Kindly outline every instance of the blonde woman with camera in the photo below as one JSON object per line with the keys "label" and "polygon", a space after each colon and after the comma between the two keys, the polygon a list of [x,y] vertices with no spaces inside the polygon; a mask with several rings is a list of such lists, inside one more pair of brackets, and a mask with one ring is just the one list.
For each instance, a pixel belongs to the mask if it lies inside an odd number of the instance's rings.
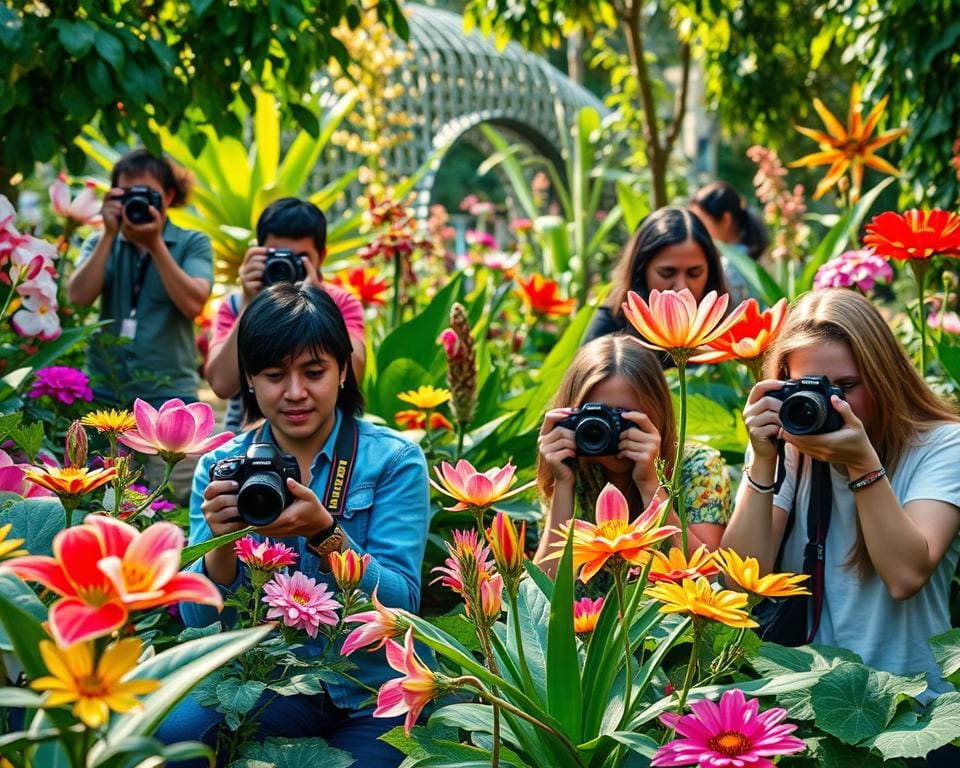
{"label": "blonde woman with camera", "polygon": [[[546,413],[539,438],[538,487],[545,512],[542,533],[535,559],[551,577],[556,569],[556,560],[541,561],[561,539],[556,529],[572,518],[576,507],[578,517],[592,519],[597,497],[606,483],[612,483],[626,496],[633,517],[641,513],[655,495],[666,497],[657,475],[657,461],[663,459],[665,477],[670,478],[677,439],[671,395],[657,356],[628,336],[614,334],[594,339],[579,350],[562,382],[551,409]],[[685,445],[681,484],[685,490],[688,521],[688,547],[692,551],[702,544],[714,550],[719,544],[730,509],[730,488],[726,467],[718,452],[704,445],[691,442]],[[667,522],[678,525],[675,512]],[[679,535],[673,544],[680,546]]]}

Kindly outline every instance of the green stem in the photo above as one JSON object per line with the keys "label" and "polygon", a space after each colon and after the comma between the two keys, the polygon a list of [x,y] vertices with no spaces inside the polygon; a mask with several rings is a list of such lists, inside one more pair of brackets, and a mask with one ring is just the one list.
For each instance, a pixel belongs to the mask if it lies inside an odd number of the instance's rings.
{"label": "green stem", "polygon": [[[477,634],[487,661],[488,669],[495,675],[499,675],[499,671],[489,639],[489,629],[486,618],[480,616],[480,605],[476,604],[473,610],[479,614],[475,617]],[[491,768],[498,768],[501,744],[500,727],[500,707],[495,702],[492,706],[493,722]],[[496,696],[499,692],[495,686],[492,691]]]}
{"label": "green stem", "polygon": [[457,425],[457,446],[455,460],[456,463],[462,458],[464,441],[467,424],[458,420]]}
{"label": "green stem", "polygon": [[0,320],[6,317],[7,310],[16,292],[16,288],[20,281],[23,270],[20,270],[12,279],[12,280],[9,292],[4,302],[2,310],[0,310]]}
{"label": "green stem", "polygon": [[693,683],[694,674],[697,664],[697,660],[702,631],[699,619],[694,618],[694,637],[691,649],[691,653],[682,688],[679,697],[677,712],[682,715],[686,701],[688,693]]}
{"label": "green stem", "polygon": [[624,711],[630,711],[632,692],[632,670],[631,660],[632,656],[629,633],[629,626],[626,621],[626,604],[623,585],[624,563],[620,562],[614,571],[614,578],[621,624],[621,631],[623,635],[625,656],[624,662],[625,666],[625,688]]}
{"label": "green stem", "polygon": [[164,475],[161,481],[158,485],[150,494],[131,514],[124,522],[130,522],[135,519],[147,509],[160,495],[171,477],[174,465],[168,461],[165,465]]}
{"label": "green stem", "polygon": [[925,291],[926,263],[911,262],[918,286],[918,316],[920,335],[920,373],[921,377],[925,376],[927,368],[927,345],[926,341],[927,333],[927,324],[924,305],[925,301]]}
{"label": "green stem", "polygon": [[531,691],[533,690],[532,678],[526,661],[522,639],[518,609],[517,596],[513,588],[508,589],[508,599],[510,604],[511,616],[515,637],[517,652],[521,673],[526,690]]}
{"label": "green stem", "polygon": [[79,500],[75,497],[61,496],[60,500],[64,509],[65,515],[65,528],[70,528],[72,525],[73,514],[79,504]]}
{"label": "green stem", "polygon": [[670,485],[670,500],[675,504],[681,529],[681,543],[684,554],[688,554],[687,525],[686,517],[685,498],[681,484],[687,413],[686,374],[686,357],[679,356],[674,359],[677,365],[680,391],[680,408],[677,441]]}
{"label": "green stem", "polygon": [[400,311],[401,271],[401,258],[398,252],[394,251],[393,255],[394,267],[394,281],[391,311],[391,327],[395,328],[399,325]]}

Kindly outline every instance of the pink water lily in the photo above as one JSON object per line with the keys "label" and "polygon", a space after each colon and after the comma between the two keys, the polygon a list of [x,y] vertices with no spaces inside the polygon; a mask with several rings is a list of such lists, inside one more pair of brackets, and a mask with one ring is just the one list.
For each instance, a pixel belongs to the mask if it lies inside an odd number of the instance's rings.
{"label": "pink water lily", "polygon": [[88,515],[83,524],[61,530],[53,539],[53,557],[30,555],[6,561],[0,567],[0,572],[11,572],[25,580],[37,582],[62,598],[52,605],[49,612],[49,626],[54,640],[62,647],[112,633],[126,624],[130,612],[187,601],[208,604],[222,610],[222,596],[213,583],[201,574],[180,572],[180,556],[184,543],[184,534],[178,526],[165,522],[155,523],[141,533],[131,525],[103,515]]}
{"label": "pink water lily", "polygon": [[413,645],[413,631],[412,627],[407,630],[403,647],[392,640],[387,640],[387,661],[394,670],[403,673],[403,677],[387,681],[379,690],[377,700],[377,707],[373,713],[373,717],[396,717],[406,712],[404,727],[408,736],[424,706],[437,696],[444,692],[444,687],[439,677],[422,662],[415,653]]}
{"label": "pink water lily", "polygon": [[59,177],[49,189],[51,208],[56,214],[78,222],[82,224],[93,223],[98,216],[100,209],[100,202],[97,196],[95,185],[91,182],[85,183],[84,189],[77,194],[75,198],[71,199],[71,190],[63,173]]}
{"label": "pink water lily", "polygon": [[214,435],[215,419],[212,408],[207,403],[197,402],[185,405],[180,399],[167,400],[158,410],[139,398],[135,402],[133,410],[137,428],[119,435],[120,442],[136,451],[146,454],[159,454],[165,461],[173,463],[187,456],[195,456],[207,453],[222,445],[234,437],[233,432],[224,432]]}
{"label": "pink water lily", "polygon": [[485,472],[478,471],[468,461],[461,459],[455,466],[443,461],[439,467],[433,467],[440,483],[430,480],[431,484],[440,492],[457,500],[457,504],[446,509],[450,511],[485,510],[495,503],[520,493],[533,486],[535,481],[526,484],[511,490],[511,486],[515,480],[516,467],[508,462],[503,468],[495,467]]}

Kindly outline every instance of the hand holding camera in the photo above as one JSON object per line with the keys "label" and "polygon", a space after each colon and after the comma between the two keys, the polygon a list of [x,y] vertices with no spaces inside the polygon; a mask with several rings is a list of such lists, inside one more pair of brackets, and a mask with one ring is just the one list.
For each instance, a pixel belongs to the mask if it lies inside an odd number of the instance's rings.
{"label": "hand holding camera", "polygon": [[307,281],[315,284],[319,282],[317,278],[316,268],[311,264],[308,258],[289,249],[254,246],[247,250],[239,271],[239,276],[244,296],[247,303],[252,300],[261,289],[277,283]]}
{"label": "hand holding camera", "polygon": [[105,198],[101,211],[106,232],[115,235],[122,225],[126,238],[140,247],[148,249],[162,232],[164,221],[162,215],[164,204],[162,193],[146,185],[134,185],[126,188],[112,188]]}

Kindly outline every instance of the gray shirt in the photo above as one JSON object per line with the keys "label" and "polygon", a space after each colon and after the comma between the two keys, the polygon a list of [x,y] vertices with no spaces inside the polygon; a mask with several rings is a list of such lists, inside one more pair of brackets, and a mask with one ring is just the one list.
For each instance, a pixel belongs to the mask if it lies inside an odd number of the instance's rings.
{"label": "gray shirt", "polygon": [[[157,404],[172,397],[196,399],[198,379],[193,319],[185,317],[171,300],[151,259],[147,265],[136,308],[136,334],[130,343],[119,345],[104,343],[102,338],[91,343],[88,355],[88,366],[98,398],[126,406],[139,397]],[[108,257],[103,288],[100,297],[100,319],[108,322],[100,332],[120,337],[122,321],[131,315],[141,253],[136,246],[118,236]],[[182,229],[167,220],[162,237],[174,261],[191,277],[200,277],[213,283],[212,250],[209,238],[200,232]],[[100,238],[100,233],[95,233],[83,243],[80,261],[89,257]]]}

